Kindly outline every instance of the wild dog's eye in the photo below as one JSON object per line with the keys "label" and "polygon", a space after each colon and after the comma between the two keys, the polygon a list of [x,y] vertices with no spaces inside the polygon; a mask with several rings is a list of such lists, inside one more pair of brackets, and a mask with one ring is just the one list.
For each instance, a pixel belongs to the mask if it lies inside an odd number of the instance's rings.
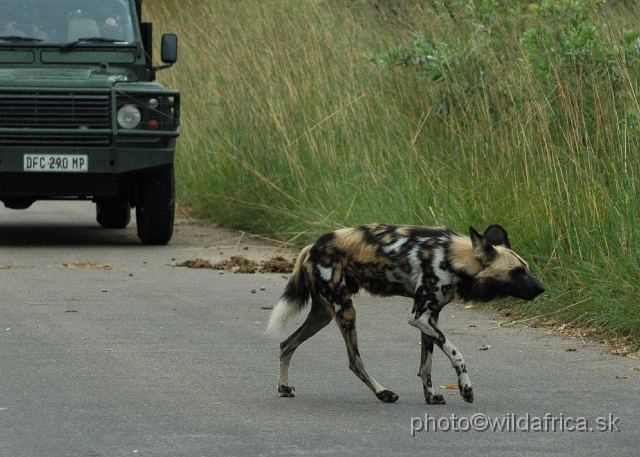
{"label": "wild dog's eye", "polygon": [[524,267],[519,267],[514,269],[509,272],[509,276],[513,279],[516,279],[523,276],[523,275],[527,275],[527,273]]}

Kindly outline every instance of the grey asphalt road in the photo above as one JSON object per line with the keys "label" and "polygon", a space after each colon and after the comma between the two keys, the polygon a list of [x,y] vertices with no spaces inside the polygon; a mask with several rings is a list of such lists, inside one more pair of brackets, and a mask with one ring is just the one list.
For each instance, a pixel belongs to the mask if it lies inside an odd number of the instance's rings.
{"label": "grey asphalt road", "polygon": [[[348,369],[345,348],[336,326],[329,326],[298,349],[291,363],[291,382],[297,389],[297,398],[280,398],[276,392],[278,341],[263,335],[269,312],[261,307],[275,304],[286,282],[282,274],[239,274],[172,266],[198,257],[216,261],[238,254],[258,260],[280,253],[278,247],[235,231],[179,220],[173,241],[166,247],[141,246],[135,234],[135,224],[124,230],[104,230],[97,227],[91,203],[37,203],[27,211],[0,211],[0,457],[115,456],[305,456],[328,455],[359,456],[573,456],[638,455],[640,423],[637,401],[640,393],[640,360],[603,354],[603,345],[524,327],[499,327],[500,316],[451,303],[441,316],[441,326],[464,355],[474,384],[475,403],[464,403],[456,390],[435,389],[446,396],[447,405],[426,405],[417,373],[420,335],[405,322],[412,302],[403,298],[378,299],[362,293],[356,300],[360,346],[366,368],[381,384],[401,395],[397,404],[382,404]],[[436,387],[456,383],[455,373],[442,353],[435,354],[434,379]]]}

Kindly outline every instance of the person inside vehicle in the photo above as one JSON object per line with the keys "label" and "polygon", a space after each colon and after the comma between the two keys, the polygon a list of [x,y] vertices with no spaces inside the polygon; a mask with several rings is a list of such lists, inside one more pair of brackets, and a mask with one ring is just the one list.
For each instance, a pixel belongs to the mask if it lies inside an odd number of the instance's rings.
{"label": "person inside vehicle", "polygon": [[5,17],[3,30],[0,32],[0,36],[9,37],[23,37],[34,38],[42,40],[48,40],[48,36],[45,32],[40,30],[37,25],[30,23],[28,11],[24,8],[13,8],[9,7],[2,13]]}
{"label": "person inside vehicle", "polygon": [[97,11],[96,17],[96,21],[100,30],[101,37],[115,39],[124,39],[124,32],[123,28],[119,22],[119,16],[115,13],[114,8],[107,6],[100,6]]}

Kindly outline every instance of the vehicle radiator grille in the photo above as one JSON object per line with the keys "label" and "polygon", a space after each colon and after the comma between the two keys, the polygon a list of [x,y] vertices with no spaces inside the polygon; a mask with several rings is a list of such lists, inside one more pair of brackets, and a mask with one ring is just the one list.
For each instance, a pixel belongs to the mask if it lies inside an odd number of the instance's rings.
{"label": "vehicle radiator grille", "polygon": [[[108,145],[111,140],[110,135],[94,134],[91,130],[102,129],[110,129],[111,124],[110,94],[47,93],[0,93],[0,128],[13,130],[9,132],[0,132],[0,145],[61,145],[65,146],[78,145]],[[78,134],[55,132],[59,129],[78,129]],[[39,133],[31,132],[25,129],[40,129]],[[43,129],[51,132],[42,132]]]}

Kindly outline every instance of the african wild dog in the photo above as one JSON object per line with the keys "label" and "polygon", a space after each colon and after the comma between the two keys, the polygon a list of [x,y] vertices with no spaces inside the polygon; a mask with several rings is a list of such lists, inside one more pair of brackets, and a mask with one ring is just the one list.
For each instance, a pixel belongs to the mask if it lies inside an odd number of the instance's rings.
{"label": "african wild dog", "polygon": [[507,232],[499,225],[491,225],[482,236],[470,226],[470,237],[461,236],[449,229],[376,224],[338,230],[324,235],[302,250],[281,298],[271,315],[267,332],[277,332],[311,300],[311,309],[304,323],[281,344],[278,390],[282,397],[295,397],[295,388],[289,385],[288,372],[290,359],[298,346],[327,325],[332,319],[336,319],[346,344],[350,369],[384,402],[396,402],[398,396],[375,381],[365,370],[357,345],[356,316],[351,297],[361,288],[380,296],[406,296],[414,299],[413,308],[408,318],[409,324],[421,330],[422,348],[419,375],[422,379],[425,399],[428,404],[445,404],[444,396],[434,394],[431,377],[433,348],[436,344],[448,357],[457,373],[460,393],[465,401],[473,402],[473,392],[462,355],[437,327],[439,313],[445,305],[456,297],[463,301],[487,301],[508,295],[530,301],[545,291],[542,284],[532,276],[527,263],[511,250]]}

